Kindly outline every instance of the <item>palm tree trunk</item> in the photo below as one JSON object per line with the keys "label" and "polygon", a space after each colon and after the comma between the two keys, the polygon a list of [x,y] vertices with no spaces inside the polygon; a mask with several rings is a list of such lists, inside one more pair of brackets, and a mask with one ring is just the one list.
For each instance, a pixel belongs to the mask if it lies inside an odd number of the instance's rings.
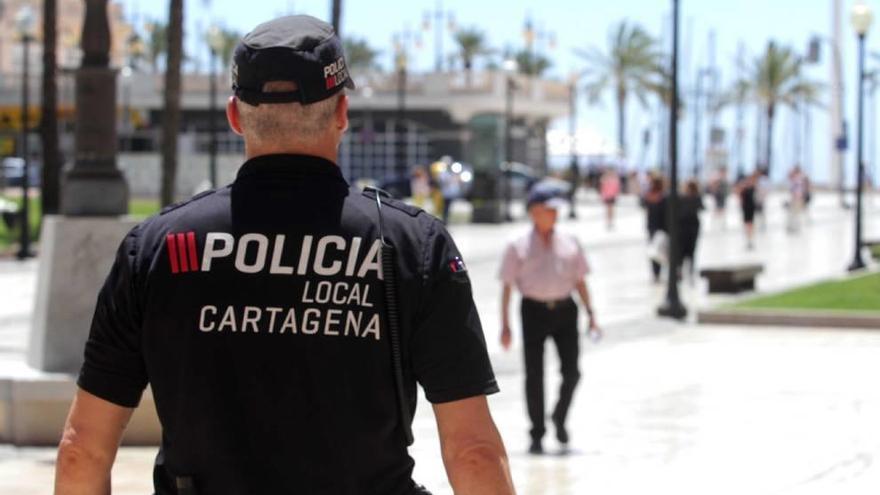
{"label": "palm tree trunk", "polygon": [[767,177],[771,177],[773,141],[773,128],[775,112],[775,104],[770,104],[767,108],[767,119],[766,126],[767,124],[766,141],[766,169]]}
{"label": "palm tree trunk", "polygon": [[617,96],[618,138],[618,143],[620,155],[621,157],[625,157],[627,153],[626,146],[626,140],[625,136],[626,130],[626,117],[625,113],[626,105],[626,93],[619,89]]}
{"label": "palm tree trunk", "polygon": [[472,61],[468,59],[465,59],[464,62],[465,77],[466,87],[469,88],[472,86]]}
{"label": "palm tree trunk", "polygon": [[342,0],[332,0],[331,14],[333,27],[338,36],[340,36],[342,8]]}
{"label": "palm tree trunk", "polygon": [[60,210],[60,178],[62,163],[60,152],[58,124],[57,83],[57,7],[56,0],[43,0],[43,60],[42,83],[42,104],[40,130],[42,144],[43,164],[41,174],[41,204],[42,214],[57,214]]}
{"label": "palm tree trunk", "polygon": [[163,118],[161,205],[166,206],[174,202],[176,181],[178,146],[178,139],[181,117],[181,77],[183,29],[183,0],[169,0],[169,19],[167,33],[167,64],[165,78],[165,96]]}

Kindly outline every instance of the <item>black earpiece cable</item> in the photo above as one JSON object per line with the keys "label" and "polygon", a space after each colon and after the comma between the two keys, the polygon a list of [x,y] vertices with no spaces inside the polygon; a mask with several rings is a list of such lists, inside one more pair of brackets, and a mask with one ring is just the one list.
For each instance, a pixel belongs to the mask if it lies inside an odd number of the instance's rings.
{"label": "black earpiece cable", "polygon": [[407,445],[412,445],[414,441],[411,424],[412,420],[406,396],[404,384],[402,351],[397,292],[396,255],[394,247],[385,240],[381,197],[382,191],[372,188],[375,194],[379,223],[379,236],[382,247],[381,254],[383,272],[386,313],[386,318],[388,325],[388,333],[391,347],[392,365],[396,389],[401,422]]}

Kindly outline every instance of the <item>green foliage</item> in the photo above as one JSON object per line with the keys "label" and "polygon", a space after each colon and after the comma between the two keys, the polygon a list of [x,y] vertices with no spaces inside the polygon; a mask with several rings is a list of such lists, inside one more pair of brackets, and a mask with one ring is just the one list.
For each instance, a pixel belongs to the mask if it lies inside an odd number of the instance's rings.
{"label": "green foliage", "polygon": [[766,141],[766,149],[764,157],[764,164],[769,169],[771,165],[774,121],[778,107],[782,105],[798,111],[804,105],[819,105],[819,96],[823,87],[818,83],[803,78],[803,61],[792,48],[778,45],[771,40],[764,52],[753,60],[750,66],[746,68],[748,76],[736,82],[727,100],[740,102],[749,101],[761,108],[766,116],[766,135],[771,137]]}
{"label": "green foliage", "polygon": [[783,293],[749,300],[733,307],[740,309],[765,309],[859,311],[880,311],[880,272],[870,275],[817,284]]}
{"label": "green foliage", "polygon": [[147,41],[146,45],[146,56],[152,68],[153,72],[158,72],[159,68],[159,61],[161,57],[167,55],[167,23],[155,22],[148,22],[146,26]]}
{"label": "green foliage", "polygon": [[522,50],[516,53],[515,57],[518,67],[519,72],[525,75],[539,77],[552,66],[551,60],[544,56],[536,53],[530,50]]}
{"label": "green foliage", "polygon": [[377,59],[380,53],[379,51],[370,46],[367,40],[354,38],[347,38],[343,41],[347,64],[354,69],[369,70],[378,68]]}
{"label": "green foliage", "polygon": [[591,103],[595,103],[607,89],[614,89],[617,97],[625,100],[631,93],[635,94],[641,103],[646,104],[649,94],[660,91],[664,80],[670,80],[668,76],[664,78],[663,61],[656,40],[640,26],[623,21],[610,31],[605,52],[595,46],[585,50],[576,50],[577,54],[587,62],[588,66],[583,75],[589,79],[586,85],[587,95]]}
{"label": "green foliage", "polygon": [[625,133],[625,110],[629,96],[634,95],[643,107],[647,105],[650,96],[656,96],[669,105],[672,99],[671,78],[664,68],[663,57],[658,47],[657,41],[640,26],[623,21],[610,30],[606,50],[595,47],[575,51],[588,65],[582,75],[588,79],[584,87],[589,103],[596,104],[607,90],[611,90],[614,96],[618,114],[618,143],[622,152],[626,152]]}
{"label": "green foliage", "polygon": [[804,80],[802,76],[802,61],[792,48],[778,45],[773,42],[769,42],[764,53],[754,60],[746,80],[739,83],[744,86],[746,93],[754,102],[763,106],[767,109],[774,109],[778,105],[782,104],[792,108],[797,108],[803,99],[812,104],[818,104],[818,97],[821,87],[816,83]]}
{"label": "green foliage", "polygon": [[[241,38],[241,33],[235,30],[223,27],[219,27],[217,32],[219,49],[216,54],[221,62],[224,69],[228,69],[231,64],[234,50]],[[212,35],[208,33],[205,38],[208,38]],[[206,41],[210,44],[211,40],[207,39]]]}
{"label": "green foliage", "polygon": [[458,56],[467,72],[473,68],[473,62],[477,57],[491,54],[493,51],[487,45],[485,33],[477,28],[465,28],[455,32],[455,40],[458,45],[459,52]]}
{"label": "green foliage", "polygon": [[[29,210],[28,215],[30,227],[30,236],[32,240],[38,239],[39,234],[41,211],[41,203],[39,197],[32,197],[29,201]],[[17,244],[20,237],[20,230],[17,226],[9,230],[4,221],[0,220],[0,253],[6,252],[13,244]],[[22,201],[20,197],[16,198],[4,198],[0,195],[0,199],[4,199],[15,204],[20,211]]]}
{"label": "green foliage", "polygon": [[[159,202],[154,199],[132,199],[129,203],[129,214],[133,217],[139,220],[144,219],[159,212],[160,208]],[[4,221],[0,220],[0,254],[8,254],[13,245],[17,244],[20,237],[20,230],[16,227],[12,229],[7,229]],[[37,241],[39,237],[41,220],[40,196],[30,198],[29,206],[30,232],[32,240]],[[14,203],[20,208],[21,204],[21,198],[4,198]],[[1,195],[0,199],[4,199]]]}
{"label": "green foliage", "polygon": [[138,219],[144,219],[157,213],[161,210],[159,201],[152,199],[131,199],[129,202],[129,215]]}

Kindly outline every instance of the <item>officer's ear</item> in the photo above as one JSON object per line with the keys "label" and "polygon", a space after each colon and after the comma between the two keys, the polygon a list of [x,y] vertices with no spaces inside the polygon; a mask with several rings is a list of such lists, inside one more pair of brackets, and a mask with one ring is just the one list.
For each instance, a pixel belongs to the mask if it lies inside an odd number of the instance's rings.
{"label": "officer's ear", "polygon": [[241,116],[238,107],[238,101],[236,96],[230,96],[227,103],[226,112],[228,123],[233,132],[241,136],[243,135],[243,130],[241,124]]}
{"label": "officer's ear", "polygon": [[343,133],[348,129],[349,123],[348,113],[349,103],[348,97],[344,92],[340,97],[336,108],[335,117],[337,127],[341,134]]}

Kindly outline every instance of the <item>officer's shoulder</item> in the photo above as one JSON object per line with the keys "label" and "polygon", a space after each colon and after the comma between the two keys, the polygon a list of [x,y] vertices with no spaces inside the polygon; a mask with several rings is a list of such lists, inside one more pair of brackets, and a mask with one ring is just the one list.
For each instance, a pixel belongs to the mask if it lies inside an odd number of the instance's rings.
{"label": "officer's shoulder", "polygon": [[388,192],[375,188],[365,188],[361,193],[361,197],[373,202],[377,201],[376,200],[377,193],[383,207],[390,207],[414,218],[426,213],[423,209],[394,198]]}
{"label": "officer's shoulder", "polygon": [[165,207],[160,211],[159,216],[163,216],[180,209],[192,205],[197,205],[198,201],[214,194],[219,190],[215,189],[211,189],[197,194],[189,198]]}

